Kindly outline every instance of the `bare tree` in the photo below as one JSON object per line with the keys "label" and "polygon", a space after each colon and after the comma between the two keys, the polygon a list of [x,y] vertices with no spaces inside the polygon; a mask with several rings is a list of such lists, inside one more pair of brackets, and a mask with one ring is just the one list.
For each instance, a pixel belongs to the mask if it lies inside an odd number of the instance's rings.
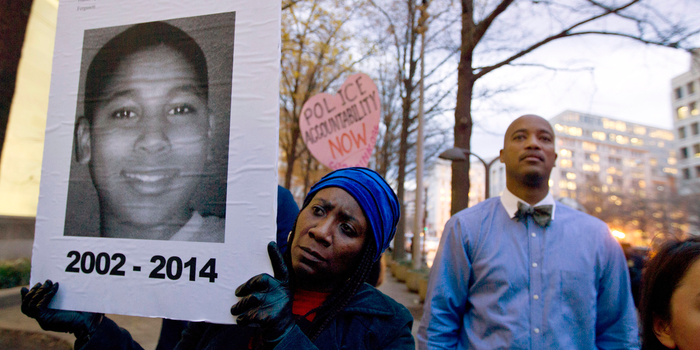
{"label": "bare tree", "polygon": [[[372,45],[358,45],[352,35],[345,28],[364,4],[353,1],[354,6],[347,6],[343,1],[325,0],[288,0],[283,3],[282,28],[282,45],[280,107],[280,146],[284,162],[284,186],[291,189],[294,172],[302,176],[301,182],[304,188],[308,188],[309,176],[316,171],[319,164],[312,159],[302,140],[299,124],[299,118],[304,102],[317,93],[329,90],[333,87],[341,84],[340,80],[353,71],[355,65],[368,57],[372,50]],[[299,167],[298,160],[302,157],[306,157],[303,166]]]}
{"label": "bare tree", "polygon": [[[384,124],[382,138],[378,139],[378,164],[381,173],[387,177],[395,168],[397,194],[401,207],[401,218],[398,225],[394,243],[398,247],[403,246],[407,215],[403,204],[405,189],[404,184],[415,161],[415,152],[414,148],[417,126],[417,117],[418,89],[420,81],[420,73],[418,69],[420,60],[419,21],[422,12],[420,8],[423,0],[387,1],[373,0],[371,1],[379,16],[373,19],[373,27],[385,28],[376,39],[382,46],[384,54],[379,57],[383,71],[380,75],[382,86],[391,90],[383,91],[384,97],[394,97],[393,101],[387,100],[387,104],[382,120]],[[455,24],[454,18],[449,18],[453,5],[450,0],[430,5],[431,15],[427,21],[431,29],[425,50],[431,59],[426,66],[426,106],[425,114],[426,124],[444,112],[444,102],[453,95],[453,91],[445,83],[451,76],[442,67],[456,56],[456,50],[450,48],[450,38],[446,31]],[[440,146],[444,141],[444,126],[438,127],[434,126],[427,131],[426,140],[434,139]],[[403,249],[394,249],[394,259],[401,260],[405,255]],[[432,147],[432,152],[426,152],[429,160],[439,147]]]}
{"label": "bare tree", "polygon": [[[700,30],[700,23],[697,19],[698,4],[692,0],[659,1],[649,0],[540,0],[525,1],[505,0],[485,1],[461,0],[460,58],[457,73],[457,98],[454,116],[454,146],[469,150],[473,125],[472,104],[475,93],[475,83],[487,74],[505,66],[533,65],[523,61],[524,57],[546,44],[559,39],[589,35],[605,35],[631,39],[645,44],[684,49],[692,49],[691,39],[697,36]],[[453,214],[468,206],[469,178],[469,162],[452,162],[452,203],[451,210]]]}

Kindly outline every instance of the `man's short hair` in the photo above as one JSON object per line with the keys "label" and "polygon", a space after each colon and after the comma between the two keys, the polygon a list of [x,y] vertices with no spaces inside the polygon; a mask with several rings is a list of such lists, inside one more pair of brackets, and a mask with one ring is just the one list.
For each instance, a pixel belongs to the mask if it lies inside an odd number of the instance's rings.
{"label": "man's short hair", "polygon": [[208,100],[208,75],[206,58],[201,48],[193,38],[179,28],[163,22],[149,22],[135,25],[130,27],[110,40],[100,49],[91,62],[86,75],[85,90],[85,116],[91,124],[96,107],[100,103],[104,91],[112,80],[122,60],[132,54],[150,48],[164,45],[178,52],[192,67],[202,94],[204,98]]}

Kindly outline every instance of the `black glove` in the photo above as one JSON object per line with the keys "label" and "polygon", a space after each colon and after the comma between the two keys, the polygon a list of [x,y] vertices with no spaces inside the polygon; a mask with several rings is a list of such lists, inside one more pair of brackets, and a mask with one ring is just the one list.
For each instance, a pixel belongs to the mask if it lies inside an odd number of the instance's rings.
{"label": "black glove", "polygon": [[262,328],[262,339],[268,343],[277,343],[285,337],[292,329],[295,324],[292,312],[292,295],[289,287],[287,267],[275,243],[271,241],[268,245],[268,250],[274,273],[274,278],[267,274],[258,275],[252,278],[237,288],[235,294],[241,298],[231,309],[231,313],[238,316],[236,322],[240,325],[258,324]]}
{"label": "black glove", "polygon": [[95,332],[102,319],[103,315],[94,313],[51,309],[48,306],[59,287],[58,283],[48,280],[43,284],[37,283],[30,291],[25,288],[21,288],[21,294],[22,300],[21,311],[26,315],[37,320],[42,329],[50,331],[74,333],[78,339],[87,338]]}

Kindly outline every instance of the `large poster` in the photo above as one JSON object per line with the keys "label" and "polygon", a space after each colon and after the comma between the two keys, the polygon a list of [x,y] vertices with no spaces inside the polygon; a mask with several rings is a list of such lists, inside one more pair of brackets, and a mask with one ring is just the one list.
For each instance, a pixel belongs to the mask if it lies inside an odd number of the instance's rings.
{"label": "large poster", "polygon": [[275,237],[280,11],[279,1],[246,0],[161,2],[112,0],[81,0],[60,2],[54,57],[45,150],[32,265],[32,284],[51,278],[62,285],[51,307],[74,310],[233,323],[229,310],[235,301],[234,289],[253,275],[270,270],[265,245]]}

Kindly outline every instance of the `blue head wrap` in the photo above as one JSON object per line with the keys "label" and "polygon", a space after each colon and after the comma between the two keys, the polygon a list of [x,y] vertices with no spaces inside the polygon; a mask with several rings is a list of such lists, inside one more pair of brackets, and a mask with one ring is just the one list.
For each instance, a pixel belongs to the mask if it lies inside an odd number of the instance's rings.
{"label": "blue head wrap", "polygon": [[317,192],[327,187],[338,187],[349,193],[359,204],[373,232],[376,245],[375,260],[379,259],[382,253],[389,245],[395,234],[397,225],[400,215],[399,203],[396,195],[393,190],[383,178],[376,172],[367,168],[357,167],[338,169],[326,175],[311,188],[304,201],[303,208],[307,206]]}

